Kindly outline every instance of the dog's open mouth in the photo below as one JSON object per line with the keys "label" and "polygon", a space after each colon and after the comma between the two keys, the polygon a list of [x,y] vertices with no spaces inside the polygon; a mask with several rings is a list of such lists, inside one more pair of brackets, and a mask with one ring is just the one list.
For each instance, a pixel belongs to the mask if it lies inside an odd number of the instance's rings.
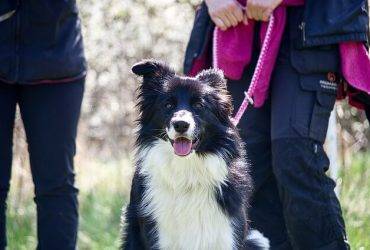
{"label": "dog's open mouth", "polygon": [[196,149],[197,146],[199,141],[198,139],[194,140],[184,137],[178,137],[175,139],[170,141],[174,149],[174,153],[179,156],[185,156],[189,155],[192,151],[192,150]]}

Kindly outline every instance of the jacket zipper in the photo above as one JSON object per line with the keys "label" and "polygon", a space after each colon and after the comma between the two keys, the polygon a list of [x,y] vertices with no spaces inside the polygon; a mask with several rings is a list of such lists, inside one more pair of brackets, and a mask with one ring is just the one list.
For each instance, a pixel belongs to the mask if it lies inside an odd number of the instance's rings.
{"label": "jacket zipper", "polygon": [[303,21],[300,25],[299,27],[302,31],[302,35],[303,45],[305,45],[306,41],[306,33],[305,29],[306,23]]}

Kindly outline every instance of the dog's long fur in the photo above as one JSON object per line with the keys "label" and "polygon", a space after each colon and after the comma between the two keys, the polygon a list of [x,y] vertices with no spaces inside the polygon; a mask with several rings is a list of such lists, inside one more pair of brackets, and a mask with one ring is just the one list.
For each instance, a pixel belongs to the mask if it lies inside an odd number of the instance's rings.
{"label": "dog's long fur", "polygon": [[[256,232],[250,234],[247,221],[248,200],[251,188],[251,184],[243,144],[236,129],[230,120],[232,109],[231,101],[226,89],[226,82],[221,72],[216,70],[207,70],[192,78],[178,76],[168,67],[162,63],[152,60],[147,60],[133,66],[133,72],[144,77],[139,89],[139,98],[138,107],[141,115],[138,120],[136,170],[133,178],[130,202],[123,216],[123,249],[218,249],[222,250],[235,249],[266,249],[269,242]],[[190,136],[197,144],[190,154],[183,156],[176,155],[171,141],[173,135],[172,124],[174,117],[180,113],[190,116],[192,127]],[[165,104],[170,101],[175,104]]]}

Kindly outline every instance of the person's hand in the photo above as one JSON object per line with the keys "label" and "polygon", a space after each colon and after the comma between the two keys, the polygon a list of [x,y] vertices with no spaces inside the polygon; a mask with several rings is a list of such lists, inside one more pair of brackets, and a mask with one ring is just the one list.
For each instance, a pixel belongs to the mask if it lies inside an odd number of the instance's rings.
{"label": "person's hand", "polygon": [[231,26],[235,27],[238,23],[243,21],[246,22],[246,18],[240,5],[236,0],[205,0],[211,18],[215,25],[222,30],[225,30]]}
{"label": "person's hand", "polygon": [[282,2],[282,0],[248,0],[247,3],[246,10],[246,14],[249,19],[253,19],[259,21],[268,21],[275,8],[279,6]]}

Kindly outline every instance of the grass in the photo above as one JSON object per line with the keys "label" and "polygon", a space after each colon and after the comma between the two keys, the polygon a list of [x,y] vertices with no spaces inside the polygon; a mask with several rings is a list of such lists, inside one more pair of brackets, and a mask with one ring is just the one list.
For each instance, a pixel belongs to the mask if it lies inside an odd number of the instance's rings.
{"label": "grass", "polygon": [[[78,185],[80,189],[80,227],[78,241],[78,248],[83,250],[86,249],[98,250],[103,249],[117,249],[119,245],[119,238],[120,216],[122,206],[126,203],[129,189],[132,172],[130,161],[124,161],[113,164],[99,163],[78,164]],[[349,238],[353,249],[360,250],[370,249],[370,208],[370,153],[357,155],[352,161],[352,165],[343,171],[339,181],[342,183],[341,188],[340,195]],[[36,245],[35,218],[35,208],[32,198],[32,193],[30,192],[23,194],[22,201],[18,204],[13,200],[16,195],[16,191],[13,187],[9,200],[8,219],[8,244],[10,250],[23,250],[34,249]],[[24,190],[30,190],[29,187]]]}
{"label": "grass", "polygon": [[350,167],[341,173],[342,185],[340,193],[340,198],[345,219],[348,235],[353,250],[354,249],[362,249],[360,250],[370,249],[370,205],[370,152],[366,153],[367,154],[358,155],[353,161]]}
{"label": "grass", "polygon": [[[108,164],[104,163],[95,163],[75,164],[80,166],[77,171],[78,181],[77,181],[80,191],[79,195],[80,211],[80,220],[78,240],[78,249],[85,250],[103,250],[118,249],[119,244],[120,220],[122,207],[126,204],[127,200],[132,172],[130,161],[122,161],[120,162]],[[16,192],[15,188],[11,188],[11,193],[9,199],[7,220],[8,238],[8,250],[24,250],[35,249],[37,244],[36,231],[36,219],[35,206],[33,202],[32,193],[27,190],[32,190],[32,183],[27,183],[28,188],[23,189],[28,191],[24,193],[20,203],[15,201]]]}

